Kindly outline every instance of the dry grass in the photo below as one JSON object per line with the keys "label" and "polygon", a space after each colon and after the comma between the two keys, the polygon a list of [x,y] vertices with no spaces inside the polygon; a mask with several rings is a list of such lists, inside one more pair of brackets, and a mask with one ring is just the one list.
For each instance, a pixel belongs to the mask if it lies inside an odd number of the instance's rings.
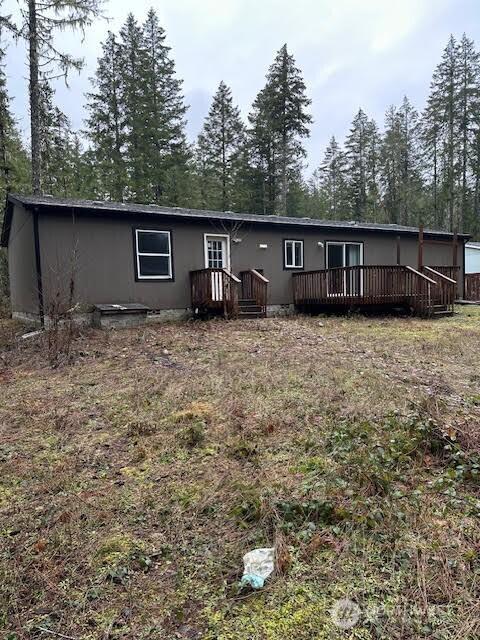
{"label": "dry grass", "polygon": [[[69,637],[81,640],[187,638],[233,639],[328,638],[478,638],[480,634],[479,587],[480,570],[479,489],[476,467],[480,446],[480,308],[466,308],[452,318],[438,321],[386,318],[305,318],[175,324],[114,332],[88,331],[74,338],[68,364],[51,368],[44,337],[18,341],[19,326],[0,320],[0,631],[9,639]],[[277,572],[261,593],[238,592],[242,554],[256,546],[277,546]],[[329,611],[337,598],[355,599],[364,614],[353,630],[343,631],[332,624]]]}

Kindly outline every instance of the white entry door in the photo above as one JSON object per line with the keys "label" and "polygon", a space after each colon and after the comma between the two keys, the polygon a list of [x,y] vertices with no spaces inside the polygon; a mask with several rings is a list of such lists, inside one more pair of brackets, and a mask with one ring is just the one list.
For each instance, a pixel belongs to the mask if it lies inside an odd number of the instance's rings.
{"label": "white entry door", "polygon": [[[230,255],[229,236],[217,234],[205,234],[204,239],[205,267],[211,269],[223,269],[230,270]],[[223,301],[223,283],[224,275],[222,271],[215,271],[211,273],[212,287],[212,301]]]}

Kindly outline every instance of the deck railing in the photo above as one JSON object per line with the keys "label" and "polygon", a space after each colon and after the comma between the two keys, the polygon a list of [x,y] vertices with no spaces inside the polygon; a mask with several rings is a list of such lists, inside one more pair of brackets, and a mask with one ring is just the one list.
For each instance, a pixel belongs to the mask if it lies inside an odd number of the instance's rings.
{"label": "deck railing", "polygon": [[257,306],[261,307],[261,313],[266,317],[268,286],[269,280],[257,271],[255,269],[251,269],[240,272],[241,286],[241,295],[243,299],[254,300]]}
{"label": "deck railing", "polygon": [[465,299],[473,301],[480,301],[480,273],[470,273],[465,275]]}
{"label": "deck railing", "polygon": [[438,286],[434,279],[408,266],[386,265],[358,265],[353,266],[297,273],[293,274],[293,292],[295,305],[301,308],[313,305],[341,305],[345,306],[358,305],[407,305],[420,315],[428,315],[432,308],[432,288]]}
{"label": "deck railing", "polygon": [[441,307],[446,307],[446,310],[453,312],[454,308],[454,303],[457,296],[457,281],[453,278],[447,275],[443,272],[448,270],[451,274],[455,268],[453,267],[443,267],[441,272],[439,267],[436,267],[423,266],[423,273],[432,279],[436,282],[436,286],[432,288],[432,304]]}
{"label": "deck railing", "polygon": [[225,317],[233,317],[237,315],[238,311],[239,286],[241,282],[236,276],[225,269],[207,268],[190,272],[191,292],[192,306],[196,314],[206,313],[215,310],[221,311]]}

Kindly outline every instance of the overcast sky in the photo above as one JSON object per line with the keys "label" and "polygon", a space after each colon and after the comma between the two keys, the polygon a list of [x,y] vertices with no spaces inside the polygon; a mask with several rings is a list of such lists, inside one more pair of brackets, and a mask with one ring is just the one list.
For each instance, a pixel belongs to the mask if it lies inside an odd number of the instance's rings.
{"label": "overcast sky", "polygon": [[[188,112],[188,134],[191,141],[195,139],[219,82],[223,79],[232,89],[234,98],[245,119],[256,93],[263,87],[266,72],[279,48],[286,42],[303,72],[309,96],[312,100],[311,111],[314,121],[307,145],[310,170],[318,164],[331,134],[343,141],[353,116],[360,106],[382,125],[385,110],[391,104],[399,104],[406,93],[419,110],[424,106],[433,69],[439,61],[451,32],[459,38],[464,31],[480,45],[480,0],[164,0],[160,3],[149,0],[109,0],[104,7],[110,21],[99,21],[88,29],[83,43],[79,34],[63,34],[57,42],[68,51],[85,58],[85,67],[81,74],[72,74],[67,89],[61,80],[56,85],[58,106],[70,117],[74,128],[81,129],[83,122],[84,93],[89,89],[89,78],[94,72],[98,53],[109,29],[117,33],[131,10],[141,22],[152,5],[157,10],[175,60],[178,76],[183,79],[186,103],[191,106]],[[23,45],[11,43],[8,51],[7,74],[14,111],[23,132],[28,133],[26,52]],[[5,0],[2,12],[18,15],[18,0]]]}

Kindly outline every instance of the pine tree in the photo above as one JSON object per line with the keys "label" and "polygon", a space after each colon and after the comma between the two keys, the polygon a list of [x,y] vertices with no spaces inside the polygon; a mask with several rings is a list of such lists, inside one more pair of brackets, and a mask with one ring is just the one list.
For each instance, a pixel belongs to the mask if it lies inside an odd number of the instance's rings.
{"label": "pine tree", "polygon": [[385,117],[385,130],[382,143],[381,156],[381,178],[383,189],[383,198],[386,215],[388,222],[399,225],[401,217],[401,200],[400,196],[401,168],[402,163],[401,156],[402,138],[400,122],[395,106],[391,106],[387,111]]}
{"label": "pine tree", "polygon": [[276,141],[271,121],[266,89],[262,89],[257,96],[253,104],[252,109],[248,117],[250,126],[248,133],[248,153],[250,169],[249,179],[251,198],[251,210],[272,215],[275,211],[278,191],[277,184],[277,164]]}
{"label": "pine tree", "polygon": [[288,52],[286,44],[280,50],[268,71],[266,85],[255,100],[250,118],[251,128],[250,137],[259,172],[263,177],[263,186],[265,190],[264,211],[270,210],[273,204],[276,212],[286,216],[289,182],[294,181],[302,161],[306,154],[301,140],[309,136],[309,126],[313,119],[306,111],[311,102],[306,95],[306,88],[300,71],[296,66],[294,58]]}
{"label": "pine tree", "polygon": [[369,121],[362,109],[359,110],[354,119],[348,136],[345,143],[348,166],[350,199],[351,205],[351,211],[354,219],[360,221],[365,220],[367,211],[367,148]]}
{"label": "pine tree", "polygon": [[15,25],[10,19],[2,23],[13,32],[17,38],[22,38],[27,42],[29,54],[29,91],[31,135],[32,188],[34,193],[42,193],[42,168],[41,150],[43,142],[41,136],[41,82],[60,75],[66,77],[71,69],[81,70],[84,61],[59,50],[54,42],[55,34],[60,31],[83,29],[92,23],[93,19],[100,15],[103,0],[69,0],[48,2],[37,0],[21,0],[21,22]]}
{"label": "pine tree", "polygon": [[472,228],[475,224],[475,217],[473,203],[470,196],[470,157],[474,149],[475,139],[475,125],[476,117],[480,112],[480,56],[475,50],[473,42],[464,33],[459,45],[458,57],[459,85],[458,99],[459,105],[458,111],[460,140],[459,159],[461,180],[460,185],[461,194],[460,198],[461,206],[461,228]]}
{"label": "pine tree", "polygon": [[314,181],[317,186],[312,185],[315,190],[316,187],[320,206],[323,206],[322,217],[333,219],[345,219],[348,215],[347,176],[346,157],[333,135],[325,152],[324,160],[318,169],[314,173]]}
{"label": "pine tree", "polygon": [[208,189],[208,197],[206,203],[207,208],[226,210],[238,210],[240,202],[240,183],[239,174],[243,148],[245,141],[245,128],[241,120],[239,108],[234,106],[230,88],[222,81],[215,95],[201,133],[198,139],[198,151],[202,166],[202,177]]}
{"label": "pine tree", "polygon": [[125,155],[127,164],[128,180],[128,198],[141,202],[148,200],[148,196],[144,178],[144,154],[142,148],[145,109],[144,104],[145,83],[142,74],[144,67],[144,47],[142,30],[131,12],[120,32],[120,53],[119,62],[121,66],[122,74],[120,90],[120,96],[125,133]]}
{"label": "pine tree", "polygon": [[102,55],[98,61],[95,77],[90,80],[95,91],[87,94],[87,108],[89,116],[86,122],[87,128],[86,134],[91,144],[91,151],[95,159],[97,175],[95,190],[97,197],[104,199],[123,200],[125,196],[126,180],[126,168],[124,159],[125,141],[125,128],[120,91],[122,74],[120,62],[120,48],[113,33],[109,32],[106,42],[102,46]]}
{"label": "pine tree", "polygon": [[146,184],[144,190],[148,197],[159,203],[178,204],[182,196],[179,182],[187,171],[187,162],[189,155],[185,134],[185,114],[187,110],[181,90],[182,82],[176,76],[174,63],[170,56],[170,48],[165,44],[166,37],[164,29],[160,26],[156,12],[151,8],[143,28],[142,58],[143,124],[141,142],[141,152],[143,156],[143,178]]}
{"label": "pine tree", "polygon": [[392,106],[387,111],[385,121],[385,132],[382,145],[381,158],[381,173],[386,214],[389,222],[407,225],[429,221],[421,218],[423,186],[421,176],[421,166],[419,146],[419,117],[406,96],[398,109]]}
{"label": "pine tree", "polygon": [[367,122],[366,133],[366,158],[365,162],[366,178],[366,193],[367,197],[366,210],[366,215],[369,220],[378,221],[381,219],[380,199],[380,180],[379,176],[380,172],[380,157],[381,139],[377,124],[373,119]]}
{"label": "pine tree", "polygon": [[442,55],[442,60],[435,70],[433,75],[430,94],[426,113],[429,119],[426,127],[430,132],[435,131],[440,147],[441,172],[439,178],[438,206],[441,210],[440,214],[443,219],[443,226],[452,230],[457,226],[461,216],[458,205],[459,151],[460,132],[459,127],[459,106],[458,102],[459,86],[459,46],[452,35]]}
{"label": "pine tree", "polygon": [[[27,151],[24,147],[10,108],[10,101],[4,69],[5,50],[4,50],[0,31],[0,203],[4,203],[8,191],[25,191],[30,181],[30,169]],[[3,212],[3,204],[0,204],[0,225]]]}
{"label": "pine tree", "polygon": [[[3,47],[2,34],[0,30],[0,229],[3,222],[4,209],[3,204],[9,191],[23,191],[27,189],[30,182],[30,167],[27,153],[23,145],[10,109],[10,102],[4,69],[5,51]],[[8,296],[8,272],[7,255],[5,250],[0,249],[0,310],[7,306]]]}
{"label": "pine tree", "polygon": [[40,94],[39,115],[41,147],[41,173],[44,177],[43,182],[43,188],[48,194],[62,196],[73,195],[77,181],[78,157],[78,138],[72,131],[69,119],[53,102],[54,92],[48,81],[42,80],[40,87]]}

